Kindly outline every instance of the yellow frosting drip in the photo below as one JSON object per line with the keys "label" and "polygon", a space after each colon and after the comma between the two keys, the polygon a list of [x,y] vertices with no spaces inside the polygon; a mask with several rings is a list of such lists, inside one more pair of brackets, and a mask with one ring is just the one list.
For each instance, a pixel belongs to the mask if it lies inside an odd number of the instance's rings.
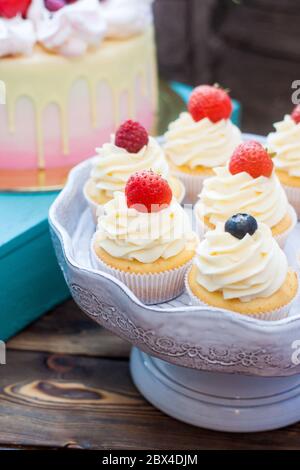
{"label": "yellow frosting drip", "polygon": [[152,95],[152,110],[155,111],[157,107],[157,87],[155,46],[152,27],[145,33],[125,39],[104,40],[99,47],[78,58],[67,58],[60,55],[49,53],[37,45],[33,55],[29,57],[8,57],[0,60],[0,79],[6,84],[6,99],[9,128],[12,134],[15,130],[15,111],[18,98],[25,97],[30,99],[34,105],[36,120],[36,134],[38,154],[38,168],[45,168],[42,117],[44,109],[50,104],[55,103],[59,108],[60,112],[62,136],[62,147],[64,155],[69,153],[68,113],[69,95],[72,86],[79,80],[86,80],[90,95],[91,122],[94,128],[98,128],[104,116],[99,116],[96,97],[97,87],[100,82],[105,82],[109,87],[112,94],[114,123],[116,127],[120,122],[120,98],[124,92],[128,93],[129,118],[134,118],[136,113],[136,102],[135,97],[136,81],[139,76],[142,82],[142,92],[147,94],[147,82],[148,70],[151,70]]}

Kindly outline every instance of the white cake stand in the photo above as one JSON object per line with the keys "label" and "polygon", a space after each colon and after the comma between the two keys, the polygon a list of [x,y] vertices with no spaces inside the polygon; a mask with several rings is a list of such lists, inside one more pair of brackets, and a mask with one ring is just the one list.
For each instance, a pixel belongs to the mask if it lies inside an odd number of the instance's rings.
{"label": "white cake stand", "polygon": [[[86,161],[73,170],[66,186],[51,207],[49,218],[54,245],[60,265],[73,297],[82,310],[91,318],[106,328],[132,343],[134,347],[131,356],[131,374],[138,389],[152,404],[173,417],[198,426],[225,431],[248,432],[275,429],[300,420],[300,363],[297,359],[297,348],[300,349],[300,315],[299,302],[295,303],[290,317],[279,321],[267,322],[215,309],[191,306],[186,293],[171,302],[154,306],[147,306],[141,303],[127,287],[113,277],[92,268],[89,253],[90,239],[95,229],[91,214],[82,193],[82,189],[90,171],[91,161]],[[300,226],[291,234],[286,250],[291,265],[297,266],[296,255],[300,246]]]}

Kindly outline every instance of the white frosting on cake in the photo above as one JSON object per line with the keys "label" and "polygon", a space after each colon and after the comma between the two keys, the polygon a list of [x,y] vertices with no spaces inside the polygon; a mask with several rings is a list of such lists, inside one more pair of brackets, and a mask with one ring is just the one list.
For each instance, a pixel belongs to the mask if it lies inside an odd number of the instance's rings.
{"label": "white frosting on cake", "polygon": [[36,35],[32,21],[23,19],[19,16],[11,19],[0,18],[0,58],[9,55],[16,55],[20,54],[25,55],[29,55],[32,53],[33,47],[36,41]]}
{"label": "white frosting on cake", "polygon": [[29,10],[28,16],[34,23],[36,28],[38,41],[47,49],[52,50],[66,56],[79,56],[85,53],[88,47],[99,45],[106,32],[106,23],[100,9],[98,0],[83,0],[67,5],[54,13],[49,11],[45,6],[43,0],[33,0],[32,4]]}
{"label": "white frosting on cake", "polygon": [[27,19],[17,17],[10,20],[4,18],[0,18],[0,57],[18,54],[26,55],[32,53],[33,47],[36,42],[40,43],[48,50],[66,56],[79,56],[83,54],[91,47],[99,46],[104,38],[124,38],[144,32],[152,23],[152,6],[153,0],[106,0],[102,2],[98,0],[78,0],[54,12],[49,11],[45,6],[44,0],[33,0],[27,12]]}
{"label": "white frosting on cake", "polygon": [[153,0],[108,0],[101,4],[104,17],[107,23],[107,36],[112,37],[126,37],[143,32],[148,26],[152,24],[153,19],[152,14],[152,6]]}

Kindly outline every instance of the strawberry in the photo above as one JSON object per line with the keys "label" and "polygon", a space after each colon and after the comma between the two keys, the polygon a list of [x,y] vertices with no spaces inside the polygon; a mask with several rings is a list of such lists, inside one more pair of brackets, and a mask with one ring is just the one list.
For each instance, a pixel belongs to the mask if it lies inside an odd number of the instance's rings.
{"label": "strawberry", "polygon": [[296,106],[291,114],[292,119],[293,119],[296,124],[300,123],[300,104]]}
{"label": "strawberry", "polygon": [[246,172],[255,179],[261,176],[270,177],[272,173],[273,169],[273,162],[270,156],[263,146],[259,142],[253,141],[247,141],[247,142],[240,144],[235,150],[230,160],[229,165],[229,170],[232,175],[237,174],[241,172]]}
{"label": "strawberry", "polygon": [[157,212],[165,208],[169,205],[172,199],[172,191],[167,181],[158,174],[150,170],[142,170],[132,175],[127,182],[125,189],[125,193],[127,201],[127,205],[129,208],[133,207],[140,212]]}
{"label": "strawberry", "polygon": [[217,86],[201,85],[194,89],[190,97],[188,104],[188,111],[196,122],[206,118],[215,123],[223,119],[229,119],[232,112],[232,102],[227,92]]}
{"label": "strawberry", "polygon": [[24,16],[25,16],[29,6],[31,2],[31,0],[0,0],[0,16],[3,17],[10,19],[20,14]]}
{"label": "strawberry", "polygon": [[148,144],[149,139],[148,134],[145,128],[139,123],[131,120],[127,120],[120,126],[116,133],[115,138],[115,145],[122,148],[126,149],[130,153],[138,153],[144,146]]}

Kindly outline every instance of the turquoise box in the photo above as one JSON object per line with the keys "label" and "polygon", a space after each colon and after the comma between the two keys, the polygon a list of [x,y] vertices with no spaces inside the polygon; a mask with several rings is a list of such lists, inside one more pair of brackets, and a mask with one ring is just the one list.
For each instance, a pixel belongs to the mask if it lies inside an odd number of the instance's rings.
{"label": "turquoise box", "polygon": [[0,193],[0,215],[1,219],[0,230],[0,340],[4,341],[19,331],[42,314],[69,297],[69,292],[56,260],[49,233],[47,214],[50,206],[58,193],[24,194]]}

